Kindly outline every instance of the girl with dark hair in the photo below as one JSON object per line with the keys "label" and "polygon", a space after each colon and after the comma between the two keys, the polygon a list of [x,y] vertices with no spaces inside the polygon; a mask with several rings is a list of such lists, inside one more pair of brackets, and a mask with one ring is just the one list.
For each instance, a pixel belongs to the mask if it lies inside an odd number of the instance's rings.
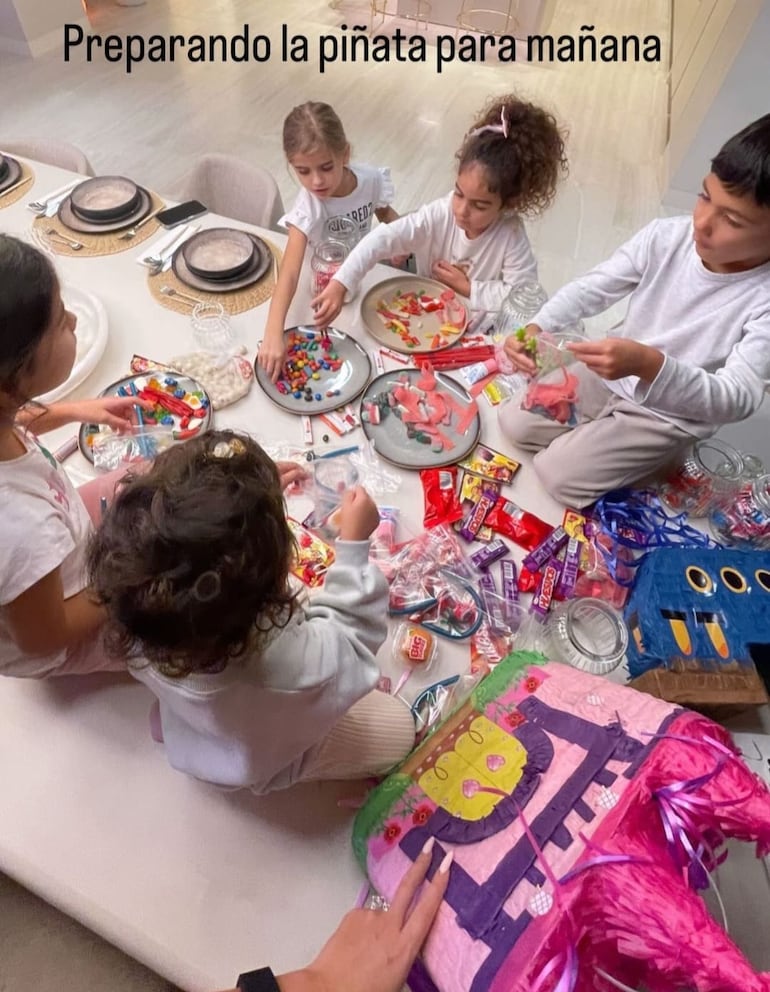
{"label": "girl with dark hair", "polygon": [[31,400],[66,381],[76,357],[75,316],[64,307],[56,275],[47,257],[25,242],[0,234],[0,540],[0,674],[33,677],[126,667],[104,658],[97,632],[104,614],[88,597],[83,559],[92,524],[85,505],[65,473],[34,435],[80,420],[103,423],[118,429],[129,423],[133,400],[113,398],[54,404],[48,409]]}
{"label": "girl with dark hair", "polygon": [[89,552],[89,571],[94,595],[107,611],[106,645],[117,657],[134,656],[128,667],[160,700],[155,729],[174,768],[222,786],[247,787],[260,794],[307,779],[354,778],[384,772],[409,753],[416,731],[410,709],[398,699],[374,690],[380,673],[374,656],[386,637],[387,585],[377,566],[369,562],[369,537],[380,521],[376,506],[360,486],[346,492],[340,512],[336,557],[321,588],[305,603],[290,586],[289,573],[295,549],[282,498],[282,489],[300,469],[288,463],[277,466],[251,438],[228,431],[215,431],[163,452],[148,472],[125,481],[103,519]]}
{"label": "girl with dark hair", "polygon": [[541,214],[553,201],[559,180],[567,171],[563,134],[553,117],[546,111],[512,95],[492,100],[477,118],[458,153],[458,170],[454,191],[389,224],[375,229],[358,244],[323,291],[313,301],[316,323],[323,327],[336,319],[347,291],[354,293],[363,277],[377,262],[402,253],[415,253],[417,275],[436,279],[469,300],[472,310],[497,312],[512,284],[537,278],[537,266],[520,216]]}

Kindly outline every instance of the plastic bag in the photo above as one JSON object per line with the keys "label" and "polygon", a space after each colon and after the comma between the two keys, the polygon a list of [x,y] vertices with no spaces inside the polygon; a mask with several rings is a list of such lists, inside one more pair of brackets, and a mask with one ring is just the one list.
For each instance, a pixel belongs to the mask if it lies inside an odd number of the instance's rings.
{"label": "plastic bag", "polygon": [[165,427],[133,426],[119,433],[104,430],[92,435],[91,448],[95,468],[100,471],[111,471],[121,468],[127,468],[136,462],[153,459],[162,451],[174,444],[173,431]]}

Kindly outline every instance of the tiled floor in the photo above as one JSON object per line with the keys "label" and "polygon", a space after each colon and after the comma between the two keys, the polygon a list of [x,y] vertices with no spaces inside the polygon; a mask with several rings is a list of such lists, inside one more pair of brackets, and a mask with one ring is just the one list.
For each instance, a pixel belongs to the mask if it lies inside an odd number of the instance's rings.
{"label": "tiled floor", "polygon": [[[4,57],[0,68],[0,141],[36,134],[67,139],[82,147],[100,173],[125,173],[161,191],[169,189],[200,151],[224,151],[257,161],[274,173],[286,204],[291,203],[295,189],[281,152],[280,125],[290,107],[309,98],[330,101],[343,119],[357,160],[391,166],[397,187],[396,208],[403,212],[445,192],[453,181],[454,153],[474,113],[490,95],[515,90],[549,107],[569,129],[570,177],[550,213],[529,225],[544,285],[550,291],[600,259],[662,209],[656,176],[666,130],[667,77],[664,64],[452,65],[438,77],[429,65],[335,65],[320,76],[316,64],[217,65],[165,64],[138,66],[130,76],[105,62],[64,64],[58,50],[33,62]],[[3,962],[0,991],[27,987],[161,991],[169,987],[61,918],[0,878],[0,958]],[[278,39],[281,23],[307,35],[313,50],[319,36],[343,24],[365,23],[369,4],[340,1],[335,10],[320,0],[252,3],[247,0],[216,0],[198,5],[185,0],[151,0],[143,7],[117,7],[109,0],[88,0],[92,29],[101,33],[236,33],[248,19],[254,29]],[[597,31],[668,35],[668,0],[603,0]],[[558,0],[553,22],[559,33],[577,33],[583,23],[597,23],[597,5],[589,0]],[[40,954],[41,935],[56,930],[59,954]],[[88,978],[82,968],[86,958],[96,970]],[[401,21],[402,28],[411,34],[414,24]]]}

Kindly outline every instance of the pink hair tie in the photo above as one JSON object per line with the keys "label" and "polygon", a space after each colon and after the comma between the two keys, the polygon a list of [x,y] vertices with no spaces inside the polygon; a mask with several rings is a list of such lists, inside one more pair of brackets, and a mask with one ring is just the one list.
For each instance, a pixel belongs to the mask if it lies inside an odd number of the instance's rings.
{"label": "pink hair tie", "polygon": [[509,133],[509,122],[506,113],[505,106],[501,111],[501,123],[498,125],[487,125],[476,129],[470,132],[468,137],[472,138],[487,132],[500,134],[507,140]]}

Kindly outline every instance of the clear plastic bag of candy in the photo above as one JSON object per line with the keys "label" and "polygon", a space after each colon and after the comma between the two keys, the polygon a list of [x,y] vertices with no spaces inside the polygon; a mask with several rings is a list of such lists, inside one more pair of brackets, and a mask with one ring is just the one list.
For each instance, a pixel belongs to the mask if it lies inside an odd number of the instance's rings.
{"label": "clear plastic bag of candy", "polygon": [[118,433],[104,430],[92,435],[90,447],[93,455],[94,467],[100,471],[113,471],[120,468],[127,468],[141,461],[150,461],[163,451],[175,443],[172,430],[165,427],[134,426]]}
{"label": "clear plastic bag of candy", "polygon": [[536,372],[521,385],[513,400],[521,409],[566,426],[575,426],[584,420],[583,401],[588,393],[604,387],[600,379],[575,357],[568,347],[569,344],[588,341],[584,335],[572,332],[553,334],[543,332],[537,336],[526,339],[525,344],[531,343],[530,351],[537,367]]}

